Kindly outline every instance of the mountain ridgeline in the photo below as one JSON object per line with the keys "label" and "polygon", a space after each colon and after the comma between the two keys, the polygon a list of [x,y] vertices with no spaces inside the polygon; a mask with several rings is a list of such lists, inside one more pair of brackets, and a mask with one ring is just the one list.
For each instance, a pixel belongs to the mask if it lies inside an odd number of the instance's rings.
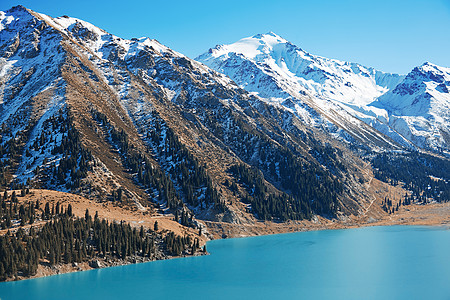
{"label": "mountain ridgeline", "polygon": [[314,55],[307,52],[272,32],[242,39],[230,45],[218,45],[196,59],[214,69],[227,75],[247,91],[256,93],[263,98],[279,104],[292,112],[305,122],[338,135],[341,139],[351,142],[356,141],[380,150],[405,148],[411,150],[424,149],[449,156],[450,110],[449,88],[450,84],[450,69],[432,64],[427,62],[415,68],[407,75],[385,73],[359,64],[330,59]]}
{"label": "mountain ridgeline", "polygon": [[[87,22],[66,16],[54,18],[18,6],[0,14],[0,121],[1,189],[44,188],[70,192],[102,202],[109,201],[121,206],[132,206],[142,210],[168,209],[176,215],[181,212],[200,219],[243,224],[253,219],[276,221],[310,219],[316,214],[326,217],[359,214],[373,196],[368,187],[367,163],[360,158],[360,149],[377,149],[400,150],[418,146],[403,136],[392,136],[376,128],[325,97],[331,88],[322,94],[321,102],[313,103],[314,96],[304,87],[301,93],[280,90],[281,82],[265,73],[267,86],[276,85],[275,96],[283,99],[282,105],[268,101],[261,90],[258,97],[242,80],[225,72],[230,78],[151,39],[146,38],[125,40],[104,31]],[[407,77],[386,74],[370,69],[369,73],[379,80],[379,85],[390,89]],[[387,171],[376,175],[385,181],[393,176]],[[365,73],[357,64],[350,67]],[[447,129],[441,127],[442,137]],[[374,93],[381,90],[375,86]],[[322,102],[327,105],[319,109]]]}

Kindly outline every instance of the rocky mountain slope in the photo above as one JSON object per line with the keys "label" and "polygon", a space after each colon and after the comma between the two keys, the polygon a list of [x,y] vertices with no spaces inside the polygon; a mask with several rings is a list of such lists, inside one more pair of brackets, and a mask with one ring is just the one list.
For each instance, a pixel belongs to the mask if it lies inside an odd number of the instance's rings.
{"label": "rocky mountain slope", "polygon": [[[250,37],[229,45],[218,45],[196,59],[214,69],[227,75],[247,91],[255,93],[271,102],[277,103],[292,111],[305,122],[332,132],[328,123],[331,123],[365,144],[386,149],[394,149],[399,146],[411,149],[424,149],[436,151],[448,151],[448,137],[449,127],[448,110],[449,104],[448,81],[449,73],[447,68],[438,67],[428,63],[416,68],[406,76],[386,73],[354,63],[344,62],[312,55],[277,35],[271,32]],[[439,118],[436,111],[443,112]],[[341,134],[344,139],[349,139]]]}
{"label": "rocky mountain slope", "polygon": [[[351,215],[364,215],[375,200],[385,196],[390,178],[389,170],[375,170],[384,183],[378,181],[375,190],[370,162],[362,160],[355,150],[391,149],[398,150],[412,143],[400,134],[389,138],[350,113],[350,107],[357,111],[360,103],[368,104],[384,92],[409,78],[382,73],[355,65],[341,65],[341,77],[351,82],[354,88],[347,90],[341,85],[327,84],[332,76],[315,85],[316,93],[305,87],[297,94],[285,91],[280,86],[290,86],[290,79],[270,76],[270,69],[267,65],[254,85],[263,84],[273,85],[273,95],[248,92],[228,77],[149,38],[124,40],[86,22],[65,16],[54,18],[17,6],[0,14],[0,153],[1,161],[0,184],[2,189],[29,187],[71,192],[102,203],[107,202],[120,207],[138,209],[143,212],[171,212],[180,224],[195,227],[200,226],[196,219],[242,224],[254,224],[260,220],[283,222],[288,220],[313,219],[317,216],[344,219]],[[341,102],[327,98],[334,90],[342,89]],[[422,197],[425,181],[413,186],[417,191],[415,197]],[[354,95],[353,106],[344,103],[345,95]],[[322,68],[332,68],[332,61],[322,60]],[[368,98],[357,98],[359,90],[367,91]],[[291,61],[300,73],[308,69]],[[241,60],[250,68],[262,66]],[[306,82],[311,82],[323,75],[312,75]],[[377,161],[384,161],[385,157],[376,157]],[[436,185],[435,193],[443,186]]]}
{"label": "rocky mountain slope", "polygon": [[134,206],[141,210],[167,209],[183,217],[179,222],[192,223],[192,217],[236,223],[252,223],[258,219],[278,221],[309,218],[315,214],[337,216],[360,213],[373,196],[367,189],[367,164],[327,133],[305,124],[291,111],[269,104],[241,88],[227,77],[148,38],[125,40],[108,33],[84,21],[68,17],[52,18],[18,6],[0,14],[1,143],[2,187],[33,186],[77,193],[99,201],[110,201],[123,206]]}

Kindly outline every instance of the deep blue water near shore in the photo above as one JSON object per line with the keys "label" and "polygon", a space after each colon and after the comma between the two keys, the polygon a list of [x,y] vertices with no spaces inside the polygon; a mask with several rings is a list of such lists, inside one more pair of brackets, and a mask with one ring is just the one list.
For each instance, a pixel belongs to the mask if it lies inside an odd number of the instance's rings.
{"label": "deep blue water near shore", "polygon": [[5,300],[34,299],[409,299],[450,299],[450,230],[438,227],[395,226],[391,227],[372,227],[356,229],[319,231],[213,241],[207,244],[210,256],[185,258],[95,270],[0,284],[0,299]]}

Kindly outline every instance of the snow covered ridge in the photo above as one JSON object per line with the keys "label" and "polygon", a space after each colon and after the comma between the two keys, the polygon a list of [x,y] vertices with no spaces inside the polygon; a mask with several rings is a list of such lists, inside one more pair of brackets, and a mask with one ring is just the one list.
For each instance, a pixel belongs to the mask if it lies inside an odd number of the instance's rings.
{"label": "snow covered ridge", "polygon": [[196,58],[200,61],[226,72],[227,66],[223,64],[235,55],[243,59],[248,60],[259,66],[263,72],[267,73],[270,69],[282,80],[286,80],[292,85],[296,84],[312,95],[330,98],[354,104],[367,104],[371,102],[377,97],[398,84],[405,77],[395,74],[384,73],[371,68],[367,68],[358,64],[329,59],[313,55],[292,44],[274,33],[270,32],[266,34],[260,34],[247,38],[242,39],[234,44],[217,46],[206,53]]}
{"label": "snow covered ridge", "polygon": [[428,62],[413,69],[400,84],[380,97],[370,105],[374,107],[383,109],[387,111],[389,118],[385,121],[390,127],[394,128],[401,134],[409,140],[420,147],[435,150],[439,150],[448,151],[450,146],[450,92],[450,69],[437,66]]}
{"label": "snow covered ridge", "polygon": [[[376,140],[375,144],[425,148],[433,150],[449,151],[449,69],[428,63],[416,68],[407,76],[387,73],[352,63],[312,55],[272,32],[242,39],[234,44],[217,46],[196,59],[220,73],[215,72],[150,38],[142,38],[126,40],[111,34],[85,21],[65,16],[54,18],[30,11],[19,5],[5,12],[0,12],[0,30],[2,37],[0,52],[6,60],[0,60],[0,77],[9,78],[19,68],[25,72],[32,64],[8,58],[17,50],[19,58],[33,58],[40,65],[63,60],[60,49],[61,33],[80,43],[85,49],[92,60],[99,63],[119,60],[126,63],[135,72],[145,70],[148,79],[156,79],[165,92],[172,97],[178,97],[181,83],[171,79],[168,71],[157,63],[167,56],[184,63],[196,73],[196,77],[207,76],[232,89],[238,88],[234,83],[274,105],[281,106],[294,113],[306,124],[320,128],[337,135],[346,136],[345,132],[366,142]],[[36,32],[27,29],[34,25],[38,30],[54,30],[53,39],[40,41]],[[0,93],[9,93],[5,86],[0,86]]]}
{"label": "snow covered ridge", "polygon": [[[307,52],[272,32],[242,39],[230,45],[218,45],[196,58],[212,68],[227,75],[245,89],[271,101],[280,103],[293,97],[300,107],[304,107],[305,102],[334,124],[340,124],[342,129],[348,130],[349,125],[337,121],[330,112],[339,112],[339,118],[351,123],[354,116],[402,146],[425,148],[433,150],[449,151],[449,83],[450,69],[427,63],[414,69],[407,76],[382,72],[372,68],[353,63],[320,57]],[[315,116],[305,114],[304,109],[297,111],[298,116],[307,123],[321,123]],[[313,101],[308,102],[307,97],[312,97]]]}

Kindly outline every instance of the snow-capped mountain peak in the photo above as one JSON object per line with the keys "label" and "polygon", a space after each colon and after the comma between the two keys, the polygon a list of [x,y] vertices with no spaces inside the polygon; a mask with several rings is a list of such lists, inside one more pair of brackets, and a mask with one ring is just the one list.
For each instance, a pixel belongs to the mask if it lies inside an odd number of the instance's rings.
{"label": "snow-capped mountain peak", "polygon": [[[444,122],[445,128],[436,129],[430,134],[425,134],[424,128],[432,128],[428,121],[420,125],[421,134],[409,127],[413,122],[398,121],[401,116],[419,116],[426,119],[431,115],[439,116],[433,113],[436,109],[444,109],[443,116],[448,114],[448,105],[450,73],[448,68],[440,67],[428,62],[412,70],[407,76],[382,72],[370,67],[366,67],[359,64],[321,57],[309,53],[273,33],[267,33],[245,38],[229,45],[219,45],[196,58],[212,68],[227,75],[242,87],[251,92],[255,93],[271,102],[275,101],[282,105],[286,99],[294,98],[302,108],[309,106],[318,111],[334,124],[340,124],[341,128],[348,130],[348,126],[337,120],[334,114],[339,111],[340,117],[352,122],[348,114],[364,122],[403,145],[413,144],[420,147],[446,147],[440,132],[447,132],[448,121]],[[297,110],[298,116],[307,123],[321,123],[313,115]],[[431,136],[439,136],[439,142],[430,142]],[[416,134],[421,136],[420,140],[413,138]],[[311,103],[308,97],[314,99]]]}
{"label": "snow-capped mountain peak", "polygon": [[[259,34],[240,40],[233,44],[217,46],[196,59],[228,75],[242,86],[248,88],[254,86],[248,79],[242,80],[231,74],[227,65],[231,59],[239,66],[238,60],[246,60],[252,63],[263,73],[273,77],[280,88],[295,97],[304,95],[306,91],[312,95],[352,104],[368,104],[387,91],[395,86],[402,80],[403,76],[385,73],[353,63],[345,62],[313,55],[296,46],[272,32],[265,34]],[[268,98],[279,97],[280,93],[276,91],[271,95],[264,91],[255,87],[254,92],[258,92],[264,97]]]}
{"label": "snow-capped mountain peak", "polygon": [[233,44],[227,45],[218,45],[214,48],[210,50],[211,56],[216,57],[216,58],[231,53],[241,55],[249,59],[254,59],[257,55],[267,54],[271,52],[276,45],[289,43],[288,41],[279,36],[272,32],[264,34],[258,34],[251,37],[244,38],[240,40]]}
{"label": "snow-capped mountain peak", "polygon": [[[376,106],[384,105],[387,109],[400,115],[409,116],[413,115],[417,116],[424,115],[435,109],[437,105],[445,105],[449,98],[450,76],[450,68],[443,67],[427,62],[415,68],[405,77],[405,79],[392,90],[381,97],[371,105]],[[445,114],[445,110],[441,112]]]}
{"label": "snow-capped mountain peak", "polygon": [[380,97],[369,106],[379,108],[386,110],[389,115],[388,124],[398,132],[419,147],[428,149],[448,151],[449,143],[448,137],[450,132],[450,68],[443,67],[427,62],[420,66],[416,67],[406,76],[404,80],[393,89]]}
{"label": "snow-capped mountain peak", "polygon": [[411,79],[413,78],[418,79],[424,81],[433,81],[439,83],[445,83],[450,81],[450,68],[442,67],[429,62],[425,62],[424,64],[415,68],[408,74],[407,78]]}

